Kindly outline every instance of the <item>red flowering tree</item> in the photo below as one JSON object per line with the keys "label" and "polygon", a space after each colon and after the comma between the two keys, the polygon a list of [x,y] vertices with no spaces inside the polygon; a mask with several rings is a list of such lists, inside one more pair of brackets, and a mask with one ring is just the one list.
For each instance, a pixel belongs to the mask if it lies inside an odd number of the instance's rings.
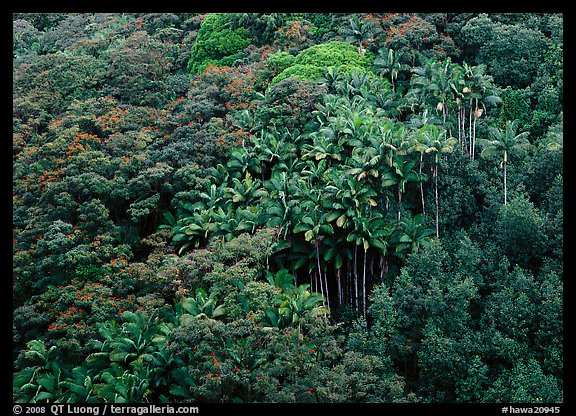
{"label": "red flowering tree", "polygon": [[456,56],[460,51],[456,46],[451,37],[438,32],[435,26],[426,20],[416,15],[412,15],[401,20],[392,16],[386,17],[382,28],[387,27],[383,41],[381,35],[380,40],[383,46],[405,54],[409,57],[411,66],[417,65],[420,55],[426,60],[427,58],[434,57],[441,60],[449,56]]}

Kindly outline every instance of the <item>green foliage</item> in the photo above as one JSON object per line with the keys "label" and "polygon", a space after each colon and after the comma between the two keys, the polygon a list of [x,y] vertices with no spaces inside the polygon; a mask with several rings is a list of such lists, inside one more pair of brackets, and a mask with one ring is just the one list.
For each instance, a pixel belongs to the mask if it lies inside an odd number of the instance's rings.
{"label": "green foliage", "polygon": [[517,264],[524,268],[531,268],[535,267],[542,255],[542,248],[547,246],[546,236],[544,232],[544,219],[540,213],[536,210],[532,203],[523,198],[514,198],[506,205],[501,207],[496,223],[494,225],[494,236],[495,242],[513,264]]}
{"label": "green foliage", "polygon": [[176,305],[176,310],[179,315],[180,323],[183,327],[189,325],[192,320],[199,319],[213,319],[225,315],[225,308],[221,305],[216,306],[217,300],[214,293],[212,293],[208,296],[206,292],[203,288],[196,288],[196,298],[185,298]]}
{"label": "green foliage", "polygon": [[323,301],[322,297],[316,293],[310,293],[308,283],[297,287],[290,287],[286,289],[274,299],[274,303],[275,307],[267,309],[266,314],[272,325],[283,329],[289,326],[298,326],[303,314],[308,314],[313,318],[325,316],[329,315],[329,310],[326,306],[322,305]]}
{"label": "green foliage", "polygon": [[554,403],[563,401],[563,15],[555,13],[207,13],[14,13],[13,18],[13,398],[14,402],[89,403],[251,402],[292,403],[431,402]]}
{"label": "green foliage", "polygon": [[285,69],[272,79],[270,85],[273,85],[285,79],[293,77],[298,78],[304,80],[317,80],[323,73],[322,67],[310,64],[293,64]]}
{"label": "green foliage", "polygon": [[496,82],[500,85],[507,85],[517,88],[523,88],[531,84],[536,76],[539,64],[543,59],[543,54],[550,42],[540,31],[516,25],[501,24],[493,26],[491,40],[483,44],[478,53],[478,60],[486,63]]}
{"label": "green foliage", "polygon": [[387,15],[385,19],[395,21],[395,24],[391,24],[388,30],[382,33],[380,43],[381,47],[392,49],[406,56],[411,65],[414,66],[420,61],[421,62],[431,58],[442,60],[449,57],[457,55],[460,51],[450,36],[442,33],[432,24],[426,19],[414,14],[405,14],[401,15]]}
{"label": "green foliage", "polygon": [[284,51],[280,51],[271,55],[268,59],[268,64],[272,69],[275,74],[277,74],[281,72],[294,64],[294,56]]}
{"label": "green foliage", "polygon": [[232,30],[229,28],[230,24],[227,14],[223,13],[209,13],[203,19],[191,50],[191,54],[187,70],[193,74],[197,74],[203,70],[210,64],[221,66],[231,66],[234,62],[239,52],[250,44],[250,39],[247,37],[243,28],[239,28]]}
{"label": "green foliage", "polygon": [[61,399],[63,393],[60,389],[59,384],[63,378],[63,374],[65,370],[63,354],[54,346],[47,349],[43,341],[30,341],[27,345],[28,349],[25,353],[26,359],[30,361],[30,365],[14,375],[14,382],[13,393],[15,402],[53,402]]}
{"label": "green foliage", "polygon": [[359,55],[357,49],[346,43],[338,41],[334,41],[323,44],[314,45],[304,50],[297,55],[294,60],[295,64],[299,64],[319,66],[339,66],[345,64],[352,66],[356,66],[368,70],[371,68],[373,57],[369,55],[365,56]]}
{"label": "green foliage", "polygon": [[353,70],[357,70],[365,72],[370,70],[372,65],[373,57],[368,54],[364,56],[359,54],[353,46],[345,42],[339,41],[335,41],[322,44],[314,45],[302,51],[293,58],[291,65],[286,67],[270,81],[270,86],[290,77],[296,77],[301,79],[316,80],[322,75],[325,68],[330,67],[341,67],[343,71],[348,73]]}
{"label": "green foliage", "polygon": [[563,402],[562,384],[552,377],[544,375],[539,364],[534,360],[520,360],[514,366],[511,371],[505,371],[488,391],[484,400],[487,402],[493,402],[497,401],[511,403],[559,403]]}
{"label": "green foliage", "polygon": [[522,126],[528,125],[530,111],[528,91],[508,87],[502,90],[502,104],[500,107],[499,119],[500,117],[501,124],[505,124],[505,120],[519,120]]}

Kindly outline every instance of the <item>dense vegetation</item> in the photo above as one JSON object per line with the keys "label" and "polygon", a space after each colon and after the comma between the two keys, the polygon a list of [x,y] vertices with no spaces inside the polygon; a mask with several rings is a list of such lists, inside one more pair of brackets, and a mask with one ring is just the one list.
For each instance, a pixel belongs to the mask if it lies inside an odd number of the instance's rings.
{"label": "dense vegetation", "polygon": [[13,400],[19,402],[563,402],[563,15],[559,14],[430,13],[426,14],[220,13],[195,14],[15,13],[13,21]]}

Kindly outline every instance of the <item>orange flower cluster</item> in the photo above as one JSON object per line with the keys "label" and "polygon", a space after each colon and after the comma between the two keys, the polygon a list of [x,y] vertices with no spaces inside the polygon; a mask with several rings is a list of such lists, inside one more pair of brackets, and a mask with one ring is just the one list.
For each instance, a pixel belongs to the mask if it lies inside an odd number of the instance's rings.
{"label": "orange flower cluster", "polygon": [[65,152],[69,160],[72,155],[77,154],[81,154],[87,151],[91,151],[94,144],[100,144],[103,140],[97,136],[98,135],[82,132],[76,134],[73,138],[73,144],[69,145],[66,152]]}
{"label": "orange flower cluster", "polygon": [[118,131],[120,127],[121,127],[128,112],[128,109],[123,109],[115,107],[108,112],[96,118],[95,122],[103,131],[107,132],[111,132]]}
{"label": "orange flower cluster", "polygon": [[230,96],[230,98],[225,104],[228,109],[233,109],[237,107],[243,108],[252,107],[251,97],[255,87],[257,80],[252,71],[248,71],[243,74],[239,74],[230,82],[224,87],[224,93]]}
{"label": "orange flower cluster", "polygon": [[264,48],[260,55],[260,59],[261,61],[265,59],[269,54],[273,53],[273,51],[271,47],[267,44],[263,45]]}
{"label": "orange flower cluster", "polygon": [[253,135],[242,129],[238,130],[230,131],[223,135],[218,136],[216,137],[220,140],[216,142],[216,146],[226,147],[233,143],[236,145],[242,145],[243,141],[249,140]]}
{"label": "orange flower cluster", "polygon": [[59,180],[63,173],[62,169],[58,169],[56,170],[50,171],[46,171],[42,174],[39,177],[39,179],[37,183],[39,189],[44,190],[48,187],[50,182],[54,182]]}

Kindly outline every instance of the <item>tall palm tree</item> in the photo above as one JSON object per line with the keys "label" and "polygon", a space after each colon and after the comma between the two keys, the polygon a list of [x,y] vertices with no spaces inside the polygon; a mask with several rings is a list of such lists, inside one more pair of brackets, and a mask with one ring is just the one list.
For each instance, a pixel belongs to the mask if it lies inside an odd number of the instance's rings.
{"label": "tall palm tree", "polygon": [[400,222],[401,218],[402,196],[406,191],[406,185],[410,182],[420,182],[422,177],[414,170],[417,163],[417,161],[397,153],[393,155],[391,168],[382,177],[382,186],[385,187],[396,185],[397,189],[398,206],[397,209],[397,221]]}
{"label": "tall palm tree", "polygon": [[[387,253],[389,239],[393,232],[394,228],[386,222],[381,213],[377,211],[371,211],[369,207],[365,206],[361,210],[357,211],[358,215],[353,219],[353,227],[347,235],[347,241],[354,243],[354,251],[355,267],[357,269],[358,247],[363,246],[362,287],[362,303],[363,315],[366,319],[367,307],[367,293],[366,276],[368,252],[370,247],[374,247],[381,251],[384,257]],[[355,270],[355,302],[357,311],[359,311],[358,304],[358,274]]]}
{"label": "tall palm tree", "polygon": [[389,48],[390,49],[380,49],[377,56],[374,61],[375,72],[381,76],[389,76],[391,81],[392,91],[395,92],[395,81],[397,79],[400,72],[409,70],[410,66],[401,62],[401,55],[397,54],[393,49]]}
{"label": "tall palm tree", "polygon": [[423,122],[418,129],[414,132],[412,145],[412,149],[420,154],[419,172],[420,180],[420,192],[422,209],[422,213],[425,217],[425,205],[424,196],[423,183],[426,179],[426,175],[422,173],[424,165],[424,154],[430,153],[428,149],[432,146],[429,142],[424,134],[429,127],[427,123],[426,111],[425,110],[423,117],[416,121],[412,121],[414,124],[419,121]]}
{"label": "tall palm tree", "polygon": [[[433,82],[437,68],[436,59],[429,59],[420,66],[412,67],[411,69],[412,75],[410,81],[410,88],[406,95],[406,99],[410,106],[410,110],[413,112],[418,112],[430,107],[433,95],[430,86]],[[437,107],[435,103],[433,107]]]}
{"label": "tall palm tree", "polygon": [[302,146],[302,159],[304,160],[313,159],[317,161],[319,160],[326,159],[330,161],[338,161],[342,160],[342,156],[343,148],[337,144],[334,130],[328,126],[321,128],[317,131],[311,133],[310,135],[313,139],[313,143],[307,143]]}
{"label": "tall palm tree", "polygon": [[433,67],[434,69],[432,81],[427,87],[430,91],[431,90],[436,102],[435,106],[441,113],[444,125],[448,130],[450,135],[452,135],[450,130],[452,124],[449,117],[451,114],[450,109],[456,101],[454,94],[454,88],[461,72],[461,67],[457,64],[451,62],[450,58],[448,58],[441,62],[434,62]]}
{"label": "tall palm tree", "polygon": [[464,82],[467,86],[463,88],[464,95],[469,101],[469,117],[470,159],[474,160],[475,156],[476,138],[476,125],[477,121],[483,114],[487,110],[487,106],[492,106],[501,101],[500,97],[497,96],[497,89],[493,84],[493,80],[492,76],[486,74],[486,65],[470,66],[464,62],[463,68],[464,72]]}
{"label": "tall palm tree", "polygon": [[430,127],[426,129],[421,137],[422,142],[425,143],[426,148],[425,153],[434,153],[435,155],[434,166],[432,174],[435,181],[435,201],[436,237],[439,237],[439,207],[438,184],[438,177],[439,153],[451,153],[453,150],[453,146],[459,141],[453,137],[447,137],[447,133],[446,130],[442,129],[435,125],[429,125]]}
{"label": "tall palm tree", "polygon": [[352,44],[357,44],[359,48],[359,52],[362,56],[365,53],[364,44],[373,40],[374,31],[374,27],[370,20],[362,21],[358,17],[354,17],[349,20],[349,26],[343,26],[340,30],[341,34],[346,35],[346,41]]}
{"label": "tall palm tree", "polygon": [[399,226],[396,229],[391,242],[394,246],[396,255],[403,256],[406,252],[417,253],[424,242],[435,233],[434,229],[426,226],[425,217],[421,214],[417,214],[410,218],[406,218],[400,222]]}
{"label": "tall palm tree", "polygon": [[502,161],[504,185],[504,205],[507,205],[507,164],[509,155],[514,153],[521,154],[526,152],[532,147],[527,138],[528,132],[517,133],[519,119],[507,120],[504,131],[496,127],[491,127],[489,131],[493,137],[493,140],[485,139],[478,139],[478,143],[483,147],[481,154],[482,157],[486,157],[496,153],[502,153]]}
{"label": "tall palm tree", "polygon": [[278,235],[286,239],[289,231],[296,225],[296,219],[300,214],[299,201],[296,197],[297,188],[295,185],[295,179],[290,178],[284,170],[279,172],[274,172],[271,178],[264,183],[265,194],[261,197],[260,202],[261,214],[264,219],[260,222],[265,222],[267,227],[272,228],[277,228]]}
{"label": "tall palm tree", "polygon": [[[300,200],[301,214],[296,220],[296,224],[293,230],[294,234],[302,233],[306,242],[313,243],[316,260],[317,272],[317,279],[321,293],[325,298],[329,305],[329,293],[327,277],[325,273],[323,275],[322,258],[322,241],[326,235],[331,235],[335,232],[333,228],[327,221],[327,213],[324,206],[322,186],[314,183],[314,176],[324,171],[324,167],[318,167],[314,173],[315,165],[309,165],[311,176],[298,182],[299,188],[296,196]],[[313,283],[311,275],[311,285]]]}

